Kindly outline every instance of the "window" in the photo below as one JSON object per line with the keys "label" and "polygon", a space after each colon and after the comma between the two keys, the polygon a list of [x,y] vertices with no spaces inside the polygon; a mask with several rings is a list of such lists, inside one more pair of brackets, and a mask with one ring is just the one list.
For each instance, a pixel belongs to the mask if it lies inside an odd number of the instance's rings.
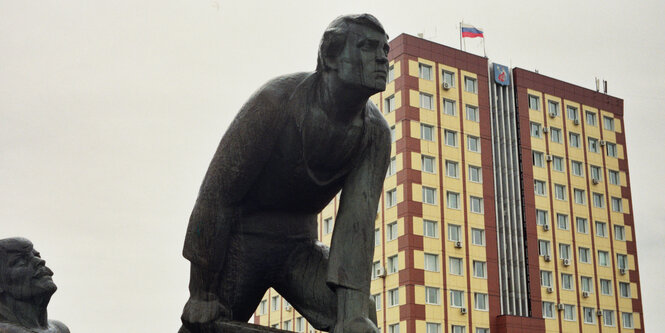
{"label": "window", "polygon": [[395,76],[394,65],[389,67],[388,74],[387,82],[392,82],[395,78]]}
{"label": "window", "polygon": [[563,172],[564,170],[564,161],[562,157],[556,156],[552,156],[552,160],[554,172],[555,171]]}
{"label": "window", "polygon": [[464,293],[463,291],[455,290],[450,290],[450,298],[451,306],[454,307],[460,308],[464,306]]}
{"label": "window", "polygon": [[626,298],[631,298],[631,292],[630,283],[623,282],[619,282],[619,286],[620,296]]}
{"label": "window", "polygon": [[450,87],[454,87],[455,85],[455,73],[449,71],[443,70],[442,73],[442,81],[443,83],[447,83]]}
{"label": "window", "polygon": [[624,312],[623,311],[622,316],[623,327],[627,329],[632,329],[634,328],[633,323],[633,313]]}
{"label": "window", "polygon": [[617,254],[617,267],[620,269],[628,270],[629,268],[628,258],[627,255],[623,254]]}
{"label": "window", "polygon": [[482,183],[482,171],[481,167],[469,165],[469,180],[473,182],[480,183]]}
{"label": "window", "polygon": [[539,250],[539,256],[546,256],[550,255],[550,242],[546,240],[538,240]]}
{"label": "window", "polygon": [[381,309],[381,294],[379,293],[377,294],[373,294],[371,297],[375,304],[375,308],[377,311]]}
{"label": "window", "polygon": [[602,295],[612,296],[612,291],[611,289],[612,285],[612,281],[610,280],[604,279],[600,279],[600,290]]}
{"label": "window", "polygon": [[423,186],[422,189],[422,196],[423,203],[435,205],[433,204],[436,204],[436,189],[434,188],[427,187]]}
{"label": "window", "polygon": [[603,322],[605,326],[615,326],[614,310],[603,310]]}
{"label": "window", "polygon": [[423,93],[421,91],[420,96],[420,108],[431,110],[433,109],[433,96],[429,94]]}
{"label": "window", "polygon": [[541,137],[541,124],[533,122],[530,122],[530,133],[532,137],[536,137],[539,138]]}
{"label": "window", "polygon": [[259,315],[265,315],[267,312],[267,300],[263,300],[260,302],[259,309]]}
{"label": "window", "polygon": [[375,231],[374,236],[374,240],[375,246],[380,246],[381,244],[381,232],[379,228],[376,228]]}
{"label": "window", "polygon": [[556,214],[557,218],[557,226],[559,229],[568,230],[570,229],[568,217],[568,215],[558,213]]}
{"label": "window", "polygon": [[394,324],[392,324],[388,326],[388,333],[400,333],[400,324],[398,323]]}
{"label": "window", "polygon": [[450,161],[451,160],[446,160],[445,165],[446,163],[446,176],[454,178],[458,178],[458,162]]}
{"label": "window", "polygon": [[575,306],[573,305],[565,304],[564,307],[564,320],[571,321],[575,321]]}
{"label": "window", "polygon": [[466,92],[475,93],[477,92],[477,83],[476,79],[469,77],[465,76],[464,78],[465,86],[465,90]]}
{"label": "window", "polygon": [[431,287],[425,287],[425,291],[426,301],[425,299],[426,304],[430,304],[439,305],[440,303],[440,290],[439,288]]}
{"label": "window", "polygon": [[391,176],[395,174],[397,170],[396,169],[396,157],[392,157],[389,164],[386,177],[387,177]]}
{"label": "window", "polygon": [[565,185],[558,184],[554,184],[555,199],[565,201],[566,199],[566,189]]}
{"label": "window", "polygon": [[592,179],[598,182],[602,182],[602,171],[601,167],[592,165],[590,165],[590,174]]}
{"label": "window", "polygon": [[423,234],[424,236],[434,238],[438,238],[438,222],[430,220],[423,220],[423,229],[424,227]]}
{"label": "window", "polygon": [[391,143],[394,143],[396,140],[396,130],[394,125],[390,127],[390,133]]}
{"label": "window", "polygon": [[482,261],[475,261],[474,259],[473,264],[473,276],[479,278],[487,278],[486,269],[486,262]]}
{"label": "window", "polygon": [[468,135],[467,136],[467,147],[469,151],[476,152],[480,152],[480,141],[479,137]]}
{"label": "window", "polygon": [[538,195],[542,196],[546,196],[546,184],[544,181],[538,180],[534,180],[535,194]]}
{"label": "window", "polygon": [[398,255],[392,255],[394,256],[387,257],[386,260],[387,267],[386,268],[386,273],[389,274],[397,273],[398,269],[399,271],[399,266]]}
{"label": "window", "polygon": [[461,240],[461,228],[459,225],[449,224],[448,225],[448,240],[456,242]]}
{"label": "window", "polygon": [[398,236],[398,227],[397,222],[393,222],[386,225],[386,240],[389,241],[396,239]]}
{"label": "window", "polygon": [[556,102],[552,101],[548,101],[548,111],[550,115],[557,116],[559,115],[559,104]]}
{"label": "window", "polygon": [[576,161],[571,161],[571,165],[572,173],[574,176],[578,176],[583,177],[584,173],[583,170],[584,170],[582,162]]}
{"label": "window", "polygon": [[470,208],[471,212],[475,213],[479,213],[482,214],[483,212],[483,198],[471,196],[470,199]]}
{"label": "window", "polygon": [[593,281],[591,277],[582,276],[581,279],[581,290],[584,292],[593,293]]}
{"label": "window", "polygon": [[587,111],[585,112],[586,116],[586,123],[591,126],[596,126],[597,121],[596,119],[596,115],[595,113],[590,111]]}
{"label": "window", "polygon": [[444,132],[445,144],[449,146],[457,147],[457,132],[449,130],[444,130]]}
{"label": "window", "polygon": [[601,266],[608,267],[610,266],[609,253],[606,251],[598,250],[598,264]]}
{"label": "window", "polygon": [[444,114],[452,116],[455,116],[456,114],[456,108],[455,101],[447,99],[443,99],[443,110]]}
{"label": "window", "polygon": [[559,255],[560,259],[566,259],[570,260],[571,253],[570,252],[570,245],[561,243],[560,245],[559,243]]}
{"label": "window", "polygon": [[585,307],[583,307],[583,309],[584,323],[589,324],[594,324],[595,322],[595,308]]}
{"label": "window", "polygon": [[561,273],[561,280],[562,288],[565,290],[573,290],[573,278],[571,274],[563,273]]}
{"label": "window", "polygon": [[588,140],[588,148],[589,152],[598,153],[599,151],[598,140],[594,138],[589,137]]}
{"label": "window", "polygon": [[279,310],[280,306],[279,301],[280,297],[278,296],[272,296],[271,299],[271,309],[272,311],[276,311]]}
{"label": "window", "polygon": [[272,328],[278,329],[279,327],[279,323],[271,325],[271,329]]}
{"label": "window", "polygon": [[614,232],[615,240],[621,241],[625,241],[625,228],[624,226],[616,225],[614,227]]}
{"label": "window", "polygon": [[578,109],[574,107],[570,106],[566,106],[566,111],[568,119],[573,120],[573,121],[578,119],[579,115],[578,114]]}
{"label": "window", "polygon": [[535,110],[539,110],[540,103],[539,102],[539,98],[538,96],[528,95],[529,108]]}
{"label": "window", "polygon": [[543,301],[545,302],[542,302],[542,308],[543,318],[546,318],[550,319],[555,318],[554,315],[554,304],[555,303]]}
{"label": "window", "polygon": [[485,231],[481,229],[472,228],[472,244],[474,245],[485,246]]}
{"label": "window", "polygon": [[603,117],[604,130],[614,131],[614,120],[612,117],[604,116]]}
{"label": "window", "polygon": [[451,326],[452,330],[452,333],[465,333],[465,326],[453,325]]}
{"label": "window", "polygon": [[540,167],[544,167],[544,154],[541,152],[536,151],[532,151],[533,162],[533,166]]}
{"label": "window", "polygon": [[398,288],[396,288],[394,289],[388,290],[387,295],[387,305],[388,307],[397,306],[399,303],[399,295]]}
{"label": "window", "polygon": [[463,275],[463,262],[462,258],[450,257],[449,260],[449,273],[455,275]]}
{"label": "window", "polygon": [[579,217],[575,219],[575,223],[577,226],[577,232],[581,233],[582,234],[588,234],[589,232],[589,221],[586,219],[582,217]]}
{"label": "window", "polygon": [[477,122],[479,122],[479,112],[478,107],[474,106],[466,105],[466,119],[470,121]]}
{"label": "window", "polygon": [[604,195],[600,193],[594,193],[596,192],[592,193],[593,203],[594,207],[601,208],[605,207],[604,206]]}
{"label": "window", "polygon": [[607,224],[604,222],[595,221],[596,232],[596,236],[603,237],[607,237]]}
{"label": "window", "polygon": [[300,317],[296,318],[296,332],[305,332],[305,320],[303,317]]}
{"label": "window", "polygon": [[541,282],[541,286],[544,287],[552,287],[552,272],[550,271],[541,270],[540,272]]}
{"label": "window", "polygon": [[435,173],[435,158],[430,156],[422,155],[421,161],[422,171],[424,172],[431,173]]}
{"label": "window", "polygon": [[439,271],[439,267],[438,256],[437,254],[424,253],[424,270],[427,271],[437,272]]}
{"label": "window", "polygon": [[576,148],[580,148],[580,135],[576,133],[570,132],[569,135],[569,143],[571,147]]}
{"label": "window", "polygon": [[384,99],[384,107],[385,113],[389,113],[395,110],[396,105],[395,104],[395,99],[394,95],[392,95]]}
{"label": "window", "polygon": [[441,333],[441,324],[437,323],[426,323],[426,333]]}
{"label": "window", "polygon": [[617,157],[617,149],[616,144],[608,142],[606,144],[606,148],[607,156],[612,157]]}
{"label": "window", "polygon": [[585,205],[585,200],[586,194],[585,196],[585,191],[581,189],[574,189],[574,200],[575,204]]}
{"label": "window", "polygon": [[608,170],[608,176],[610,184],[615,185],[620,185],[620,175],[618,171],[610,170]]}
{"label": "window", "polygon": [[283,322],[283,324],[282,329],[285,330],[290,331],[292,329],[291,320],[287,320]]}
{"label": "window", "polygon": [[489,328],[476,328],[476,332],[474,333],[490,333]]}
{"label": "window", "polygon": [[419,77],[422,79],[428,80],[432,80],[432,67],[428,65],[423,64],[419,64]]}
{"label": "window", "polygon": [[430,141],[434,141],[434,130],[433,126],[428,125],[424,124],[421,124],[421,139],[423,140]]}
{"label": "window", "polygon": [[330,234],[333,230],[333,222],[331,217],[324,219],[323,228],[323,234]]}
{"label": "window", "polygon": [[391,207],[395,206],[397,203],[397,194],[396,189],[392,189],[386,192],[386,205],[388,208]]}
{"label": "window", "polygon": [[474,293],[474,300],[475,308],[476,310],[487,311],[488,309],[488,295],[485,293],[476,293],[478,292]]}
{"label": "window", "polygon": [[548,212],[543,210],[536,209],[536,219],[537,225],[547,225],[548,216]]}
{"label": "window", "polygon": [[561,129],[553,127],[550,127],[550,138],[551,142],[558,143],[562,143],[562,140]]}
{"label": "window", "polygon": [[373,280],[378,278],[378,272],[381,268],[381,264],[380,261],[376,261],[372,263],[372,267],[371,278]]}
{"label": "window", "polygon": [[460,208],[459,203],[459,193],[452,192],[448,191],[447,194],[447,207],[453,209],[458,209]]}
{"label": "window", "polygon": [[591,261],[590,248],[580,247],[578,248],[579,252],[579,261],[582,263],[590,263]]}
{"label": "window", "polygon": [[611,199],[611,203],[612,211],[617,212],[623,212],[622,205],[622,198],[612,197]]}

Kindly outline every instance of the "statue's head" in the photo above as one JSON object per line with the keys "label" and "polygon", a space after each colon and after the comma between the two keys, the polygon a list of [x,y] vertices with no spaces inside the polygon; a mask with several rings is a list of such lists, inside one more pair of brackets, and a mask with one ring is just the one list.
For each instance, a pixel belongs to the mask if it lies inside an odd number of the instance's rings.
{"label": "statue's head", "polygon": [[37,297],[49,297],[55,292],[57,288],[52,279],[53,272],[49,268],[45,266],[45,261],[41,258],[39,253],[33,248],[33,244],[28,240],[23,238],[7,238],[0,240],[0,295],[5,296],[9,296],[18,300],[25,300]]}
{"label": "statue's head", "polygon": [[380,22],[373,16],[369,14],[339,16],[328,26],[320,42],[316,72],[335,72],[344,84],[366,88],[374,93],[385,90],[388,68],[388,61],[387,57],[389,49],[387,36]]}

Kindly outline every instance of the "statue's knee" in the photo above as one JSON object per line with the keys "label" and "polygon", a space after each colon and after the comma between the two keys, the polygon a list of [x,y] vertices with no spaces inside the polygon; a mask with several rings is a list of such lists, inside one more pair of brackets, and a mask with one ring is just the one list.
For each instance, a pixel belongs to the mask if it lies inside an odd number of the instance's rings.
{"label": "statue's knee", "polygon": [[372,296],[369,297],[368,308],[368,316],[371,321],[376,325],[378,325],[377,322],[376,307],[376,303],[373,298]]}

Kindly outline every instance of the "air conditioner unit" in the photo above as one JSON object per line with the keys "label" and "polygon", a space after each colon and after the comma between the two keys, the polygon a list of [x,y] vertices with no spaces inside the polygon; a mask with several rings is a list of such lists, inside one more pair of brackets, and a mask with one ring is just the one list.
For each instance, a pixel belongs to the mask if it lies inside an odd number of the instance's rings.
{"label": "air conditioner unit", "polygon": [[548,133],[549,131],[548,127],[543,127],[542,131],[544,132],[542,133]]}
{"label": "air conditioner unit", "polygon": [[557,115],[557,113],[553,112],[549,112],[550,119],[551,118],[555,118]]}
{"label": "air conditioner unit", "polygon": [[599,184],[599,180],[595,178],[592,178],[592,183],[595,185]]}
{"label": "air conditioner unit", "polygon": [[543,230],[545,231],[549,231],[550,227],[549,228],[549,224],[544,224],[543,226]]}
{"label": "air conditioner unit", "polygon": [[626,269],[624,268],[620,268],[619,271],[621,275],[625,275],[626,273]]}
{"label": "air conditioner unit", "polygon": [[461,314],[466,314],[467,313],[467,309],[463,307],[463,308],[460,309]]}
{"label": "air conditioner unit", "polygon": [[596,315],[600,317],[600,316],[604,315],[603,314],[602,310],[598,309],[596,311]]}
{"label": "air conditioner unit", "polygon": [[547,290],[546,288],[547,293],[553,293],[554,291],[553,287],[547,287]]}
{"label": "air conditioner unit", "polygon": [[603,146],[607,143],[606,142],[605,140],[600,140],[600,145]]}
{"label": "air conditioner unit", "polygon": [[290,305],[286,305],[284,309],[286,310],[284,311],[290,311],[292,310],[292,306]]}
{"label": "air conditioner unit", "polygon": [[583,290],[582,295],[584,298],[588,298],[589,297],[589,293],[588,291],[584,291]]}
{"label": "air conditioner unit", "polygon": [[559,303],[558,305],[557,303],[557,309],[560,310],[564,310],[565,306],[564,308],[564,304]]}
{"label": "air conditioner unit", "polygon": [[442,88],[445,90],[449,90],[451,87],[451,85],[447,82],[443,82],[442,84]]}
{"label": "air conditioner unit", "polygon": [[546,161],[551,162],[553,158],[552,155],[546,155]]}
{"label": "air conditioner unit", "polygon": [[379,277],[384,277],[386,276],[386,272],[385,267],[381,266],[376,269],[376,276]]}
{"label": "air conditioner unit", "polygon": [[563,259],[562,261],[564,266],[569,266],[570,264],[570,259]]}
{"label": "air conditioner unit", "polygon": [[550,262],[551,261],[551,257],[550,255],[546,255],[545,254],[544,259],[546,262]]}
{"label": "air conditioner unit", "polygon": [[455,247],[458,248],[462,248],[462,242],[460,241],[456,241],[455,243]]}
{"label": "air conditioner unit", "polygon": [[574,119],[573,121],[574,125],[579,125],[580,124],[580,120],[578,119]]}

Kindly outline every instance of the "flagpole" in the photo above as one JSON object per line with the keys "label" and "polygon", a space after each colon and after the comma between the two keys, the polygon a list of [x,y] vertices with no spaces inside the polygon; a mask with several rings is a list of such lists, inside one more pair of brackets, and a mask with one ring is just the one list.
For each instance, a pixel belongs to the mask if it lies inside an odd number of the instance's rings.
{"label": "flagpole", "polygon": [[482,39],[483,39],[483,43],[484,55],[486,59],[487,57],[485,44],[485,40],[484,33]]}
{"label": "flagpole", "polygon": [[462,50],[462,31],[461,24],[462,24],[460,21],[459,25],[460,41],[460,50]]}

